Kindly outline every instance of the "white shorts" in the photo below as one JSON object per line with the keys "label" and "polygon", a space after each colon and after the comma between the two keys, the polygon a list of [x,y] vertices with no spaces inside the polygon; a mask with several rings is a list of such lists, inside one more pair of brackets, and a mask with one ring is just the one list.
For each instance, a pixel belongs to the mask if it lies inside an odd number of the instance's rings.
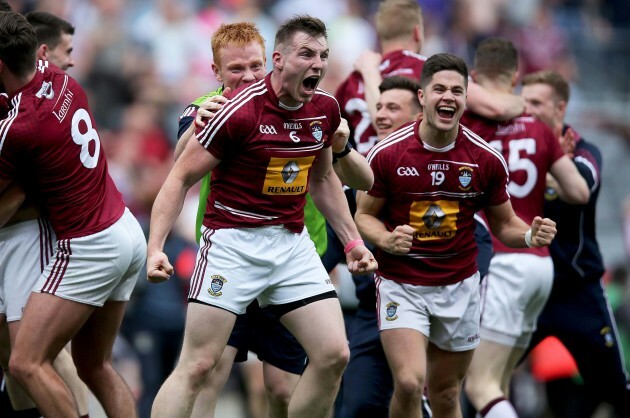
{"label": "white shorts", "polygon": [[429,341],[445,351],[459,352],[473,349],[479,344],[479,318],[480,314],[479,305],[480,301],[479,288],[480,276],[478,272],[468,278],[455,284],[443,286],[422,286],[396,282],[380,276],[376,277],[378,317],[380,330],[403,328],[408,328],[416,330],[428,337]]}
{"label": "white shorts", "polygon": [[146,240],[140,225],[127,208],[122,217],[107,229],[91,235],[77,238],[58,240],[54,257],[42,273],[33,291],[52,294],[63,298],[90,305],[101,306],[107,301],[128,301],[137,280],[143,274],[146,260]]}
{"label": "white shorts", "polygon": [[482,292],[481,339],[512,347],[526,348],[536,327],[537,320],[550,294],[553,282],[553,265],[551,257],[541,257],[536,255],[523,253],[499,253],[494,255],[491,261],[488,277],[483,281]]}
{"label": "white shorts", "polygon": [[282,226],[267,226],[255,228],[234,228],[213,230],[203,227],[199,251],[197,255],[196,265],[191,281],[189,299],[220,307],[237,314],[244,314],[250,302],[257,298],[261,306],[285,304],[298,301],[329,292],[334,291],[334,287],[325,269],[305,228],[300,234],[293,233]]}
{"label": "white shorts", "polygon": [[30,294],[41,273],[52,257],[56,238],[51,226],[47,220],[40,218],[17,223],[0,229],[0,313],[5,313],[8,322],[21,320],[23,310]]}

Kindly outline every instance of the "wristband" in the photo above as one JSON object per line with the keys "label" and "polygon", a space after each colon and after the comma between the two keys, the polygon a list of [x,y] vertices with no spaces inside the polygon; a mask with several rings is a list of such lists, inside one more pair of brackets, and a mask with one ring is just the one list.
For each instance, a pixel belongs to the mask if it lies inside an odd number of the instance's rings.
{"label": "wristband", "polygon": [[364,241],[361,239],[355,239],[350,241],[349,241],[344,248],[344,253],[346,254],[348,253],[357,246],[360,245],[364,245]]}
{"label": "wristband", "polygon": [[525,240],[526,245],[530,248],[533,246],[532,241],[532,232],[531,227],[525,234],[524,238]]}
{"label": "wristband", "polygon": [[352,149],[352,148],[349,142],[347,142],[344,149],[341,152],[337,153],[333,152],[333,157],[338,160],[339,159],[344,157],[350,153]]}

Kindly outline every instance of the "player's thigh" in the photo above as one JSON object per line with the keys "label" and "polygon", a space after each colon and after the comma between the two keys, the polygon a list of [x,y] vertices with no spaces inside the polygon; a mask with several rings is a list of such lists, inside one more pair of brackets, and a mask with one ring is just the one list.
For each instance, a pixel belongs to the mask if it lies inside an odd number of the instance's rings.
{"label": "player's thigh", "polygon": [[83,369],[87,366],[98,364],[102,364],[111,361],[113,346],[123,319],[126,305],[126,302],[118,301],[108,301],[101,308],[97,308],[87,320],[72,340],[72,354],[78,368]]}
{"label": "player's thigh", "polygon": [[39,362],[46,360],[52,362],[59,352],[77,333],[93,312],[96,307],[69,300],[44,293],[33,293],[29,299],[24,312],[17,335],[13,352],[14,357],[18,352],[20,357]]}
{"label": "player's thigh", "polygon": [[430,392],[435,391],[442,391],[448,389],[459,388],[472,360],[474,350],[458,351],[447,351],[440,348],[434,344],[430,343],[427,352],[427,382]]}
{"label": "player's thigh", "polygon": [[228,339],[236,318],[235,314],[224,309],[200,303],[192,302],[188,304],[185,330],[183,344],[178,365],[182,364],[194,367],[194,364],[199,361],[212,368],[215,367],[224,351]]}
{"label": "player's thigh", "polygon": [[513,347],[482,339],[475,351],[470,365],[468,369],[469,378],[476,383],[488,381],[500,382],[510,359]]}
{"label": "player's thigh", "polygon": [[428,337],[416,330],[407,328],[397,328],[381,330],[381,339],[387,360],[393,375],[394,381],[406,381],[411,380],[422,384],[426,381],[427,365],[427,361],[426,352],[428,344]]}
{"label": "player's thigh", "polygon": [[331,355],[335,356],[342,352],[348,352],[348,347],[346,333],[341,309],[338,299],[332,298],[321,299],[295,309],[283,315],[280,320],[297,339],[305,350],[311,362],[320,360]]}

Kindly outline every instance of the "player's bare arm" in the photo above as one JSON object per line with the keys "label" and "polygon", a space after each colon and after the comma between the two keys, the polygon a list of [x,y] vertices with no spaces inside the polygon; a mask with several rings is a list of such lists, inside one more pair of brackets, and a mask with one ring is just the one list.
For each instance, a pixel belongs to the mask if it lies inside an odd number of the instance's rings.
{"label": "player's bare arm", "polygon": [[407,254],[411,248],[415,229],[409,225],[399,225],[392,232],[388,231],[383,223],[378,217],[385,203],[385,199],[371,196],[364,192],[357,192],[357,209],[355,215],[355,221],[360,233],[367,239],[379,248],[392,254],[399,255]]}
{"label": "player's bare arm", "polygon": [[330,148],[325,148],[317,161],[313,164],[309,185],[309,190],[316,206],[329,222],[340,240],[346,248],[351,248],[345,253],[349,272],[363,274],[376,270],[377,264],[372,254],[363,244],[355,245],[351,242],[361,239],[359,233],[352,219],[346,199],[341,187],[341,184],[331,167],[332,159],[332,152]]}
{"label": "player's bare arm", "polygon": [[567,203],[574,204],[584,204],[588,203],[590,196],[590,191],[588,185],[585,180],[579,172],[573,161],[566,155],[556,161],[550,168],[550,173],[553,177],[556,183],[554,188],[561,199]]}
{"label": "player's bare arm", "polygon": [[25,200],[26,194],[20,185],[15,182],[0,180],[0,189],[4,189],[0,194],[0,227],[4,226],[15,214]]}
{"label": "player's bare arm", "polygon": [[370,190],[374,182],[374,175],[366,159],[355,150],[353,149],[346,153],[350,130],[347,121],[342,118],[339,127],[333,137],[332,149],[333,153],[338,155],[337,160],[333,165],[334,171],[342,182],[353,189],[362,190]]}
{"label": "player's bare arm", "polygon": [[557,231],[555,222],[548,218],[535,217],[531,225],[527,225],[523,220],[516,215],[509,200],[499,205],[491,206],[486,207],[485,211],[491,231],[503,244],[513,248],[538,247],[549,246]]}
{"label": "player's bare arm", "polygon": [[[196,125],[201,128],[205,127],[206,123],[213,118],[216,112],[221,109],[228,99],[221,95],[216,95],[206,99],[199,107],[194,121],[182,135],[177,142],[174,154],[175,160],[178,159],[184,150],[188,142],[195,134]],[[227,87],[223,93],[227,93],[231,90]]]}
{"label": "player's bare arm", "polygon": [[157,196],[152,209],[150,225],[150,232],[148,241],[147,274],[148,280],[156,283],[168,280],[173,271],[173,267],[169,262],[167,257],[163,252],[164,243],[175,221],[181,212],[187,191],[205,175],[218,165],[220,161],[207,151],[195,140],[188,143],[181,156],[171,170]]}
{"label": "player's bare arm", "polygon": [[519,96],[511,93],[507,93],[496,91],[491,92],[474,82],[469,82],[468,87],[467,101],[466,105],[473,112],[492,120],[504,121],[509,120],[520,115],[524,112],[525,104],[523,99]]}
{"label": "player's bare arm", "polygon": [[376,105],[380,95],[379,86],[382,82],[382,78],[380,70],[380,66],[382,58],[382,54],[369,50],[364,50],[356,60],[353,65],[355,70],[359,72],[363,78],[365,93],[365,100],[367,104],[367,107],[373,126],[376,119]]}

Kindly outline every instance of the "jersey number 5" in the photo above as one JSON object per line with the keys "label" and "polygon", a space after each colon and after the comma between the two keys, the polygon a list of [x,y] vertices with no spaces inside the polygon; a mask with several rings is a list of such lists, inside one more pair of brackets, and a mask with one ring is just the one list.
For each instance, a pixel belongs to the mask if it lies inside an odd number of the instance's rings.
{"label": "jersey number 5", "polygon": [[[524,151],[525,155],[532,155],[536,154],[536,141],[532,138],[527,138],[523,139],[513,139],[509,141],[509,148],[508,165],[510,173],[520,170],[525,170],[527,175],[525,183],[520,185],[510,181],[508,187],[508,191],[513,197],[522,198],[526,196],[533,190],[538,178],[538,171],[536,166],[531,159],[525,157],[521,157],[521,151]],[[490,141],[490,145],[503,154],[502,143],[500,140]]]}
{"label": "jersey number 5", "polygon": [[[85,109],[81,108],[74,113],[72,120],[72,126],[71,133],[73,141],[77,144],[81,146],[80,160],[85,167],[91,169],[96,167],[100,153],[100,139],[96,130],[92,125],[91,119],[88,112]],[[94,141],[94,154],[91,156],[89,146],[91,141]],[[83,129],[87,130],[84,132],[80,131]],[[81,121],[85,124],[82,126]]]}

